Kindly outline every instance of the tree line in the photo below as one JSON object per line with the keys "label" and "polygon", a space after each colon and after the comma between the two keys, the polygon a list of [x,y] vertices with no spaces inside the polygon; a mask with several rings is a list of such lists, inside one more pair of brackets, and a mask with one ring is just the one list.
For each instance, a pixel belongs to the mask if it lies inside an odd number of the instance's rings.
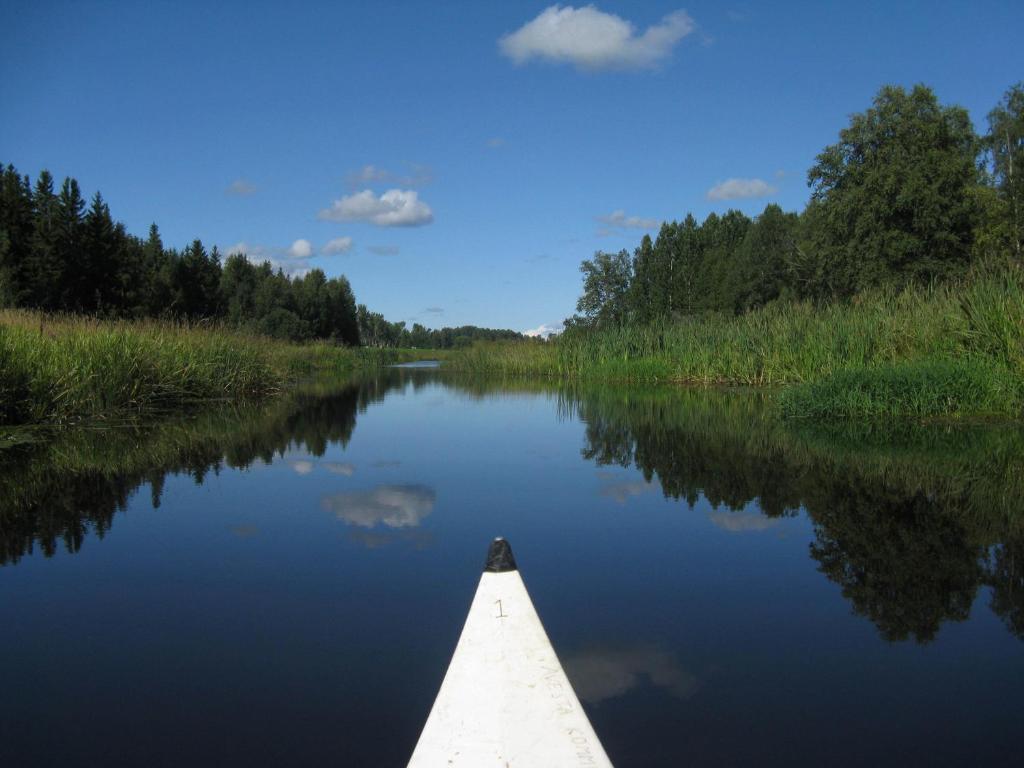
{"label": "tree line", "polygon": [[407,328],[405,321],[389,322],[382,314],[369,311],[365,305],[358,305],[357,310],[357,319],[360,337],[364,346],[387,347],[445,349],[462,348],[470,346],[476,341],[521,340],[527,339],[522,333],[513,330],[484,328],[471,325],[436,329],[429,329],[419,323],[413,323],[412,328]]}
{"label": "tree line", "polygon": [[33,185],[10,164],[0,173],[0,305],[124,318],[167,317],[192,320],[217,319],[267,335],[295,341],[319,338],[355,345],[359,343],[354,296],[346,277],[328,278],[317,268],[300,277],[289,277],[268,262],[253,265],[243,254],[231,254],[224,261],[216,246],[208,250],[198,238],[182,250],[165,247],[155,223],[144,240],[128,233],[122,223],[115,222],[99,191],[87,208],[76,179],[68,177],[56,192],[52,175],[44,169]]}
{"label": "tree line", "polygon": [[1005,257],[1024,259],[1024,84],[1016,84],[988,115],[989,132],[978,136],[964,108],[941,105],[931,89],[921,84],[908,91],[895,85],[881,88],[869,109],[853,116],[836,143],[824,148],[807,174],[812,198],[802,213],[786,212],[774,203],[753,219],[736,210],[710,215],[701,223],[690,213],[681,221],[665,222],[655,238],[645,235],[635,251],[601,252],[582,262],[583,290],[577,305],[578,314],[566,321],[567,327],[601,327],[668,320],[711,313],[740,314],[778,300],[840,301],[880,286],[901,287],[962,277],[976,261]]}
{"label": "tree line", "polygon": [[341,344],[386,347],[450,348],[470,345],[474,340],[521,339],[519,332],[465,326],[457,328],[429,329],[415,322],[410,330],[404,322],[390,322],[356,302],[349,281],[343,276],[328,279],[320,268],[291,278],[267,261],[255,265],[243,254],[229,254],[225,260],[215,245],[209,251],[198,238],[182,250],[165,247],[154,223],[145,240],[128,233],[123,223],[115,222],[99,191],[87,207],[76,179],[67,177],[57,192],[50,172],[41,171],[34,186],[10,164],[0,170],[0,306],[16,307],[124,318],[159,317],[192,320],[218,320],[262,334],[291,341],[328,340]]}

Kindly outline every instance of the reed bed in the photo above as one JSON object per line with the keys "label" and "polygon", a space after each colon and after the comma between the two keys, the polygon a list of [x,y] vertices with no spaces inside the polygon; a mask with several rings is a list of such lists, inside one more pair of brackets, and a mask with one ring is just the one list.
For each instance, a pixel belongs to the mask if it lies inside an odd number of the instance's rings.
{"label": "reed bed", "polygon": [[783,395],[787,416],[843,417],[985,413],[1021,415],[1024,372],[1024,278],[1018,265],[982,270],[961,284],[879,291],[859,297],[852,302],[818,306],[808,303],[780,302],[738,317],[712,316],[644,326],[623,326],[596,331],[574,330],[541,346],[510,343],[479,344],[449,361],[449,367],[469,371],[579,379],[666,382],[700,385],[793,385]]}
{"label": "reed bed", "polygon": [[154,321],[106,321],[74,316],[48,316],[33,312],[0,310],[0,424],[64,423],[84,418],[107,417],[125,412],[140,413],[173,409],[201,401],[261,399],[276,394],[299,374],[323,366],[350,370],[361,362],[355,351],[326,345],[293,346],[221,327]]}

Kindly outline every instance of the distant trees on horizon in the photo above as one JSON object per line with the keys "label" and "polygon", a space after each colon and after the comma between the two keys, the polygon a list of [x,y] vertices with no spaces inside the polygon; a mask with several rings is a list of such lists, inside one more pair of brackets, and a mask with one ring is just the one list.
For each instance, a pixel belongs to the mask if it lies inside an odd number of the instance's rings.
{"label": "distant trees on horizon", "polygon": [[700,224],[690,213],[681,221],[665,222],[654,240],[646,234],[632,254],[598,252],[580,265],[584,285],[575,316],[565,322],[571,328],[640,324],[710,313],[740,314],[778,300],[844,300],[871,288],[943,281],[964,275],[973,263],[995,257],[1024,258],[1024,84],[1012,86],[989,116],[989,134],[978,137],[964,108],[941,105],[930,88],[920,84],[909,91],[892,85],[881,88],[868,111],[854,115],[836,143],[823,149],[807,176],[812,198],[802,213],[785,212],[774,202],[754,219],[737,210],[711,214]]}
{"label": "distant trees on horizon", "polygon": [[198,238],[181,250],[165,248],[155,223],[144,240],[128,233],[122,223],[116,222],[98,191],[87,208],[76,179],[66,178],[57,192],[50,172],[41,171],[34,186],[11,165],[0,169],[0,306],[121,318],[157,317],[194,320],[212,319],[288,341],[325,340],[350,345],[450,348],[469,344],[478,339],[523,339],[519,332],[472,327],[428,329],[417,323],[407,330],[404,322],[391,323],[357,303],[348,280],[343,276],[328,278],[320,268],[291,278],[267,261],[256,265],[243,254],[230,254],[224,260],[215,245],[209,252]]}

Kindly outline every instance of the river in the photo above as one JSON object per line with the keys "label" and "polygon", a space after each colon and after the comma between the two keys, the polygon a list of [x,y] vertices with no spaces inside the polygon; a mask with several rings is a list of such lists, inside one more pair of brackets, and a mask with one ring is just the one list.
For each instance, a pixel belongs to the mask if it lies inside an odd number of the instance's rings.
{"label": "river", "polygon": [[405,766],[438,689],[493,536],[507,536],[547,631],[611,759],[618,766],[1016,764],[1024,684],[1024,430],[1014,425],[967,424],[836,427],[783,424],[758,394],[649,387],[579,387],[461,378],[441,371],[393,369],[359,381],[307,386],[264,409],[220,408],[152,427],[125,424],[77,430],[55,441],[6,451],[0,470],[0,766],[271,765]]}

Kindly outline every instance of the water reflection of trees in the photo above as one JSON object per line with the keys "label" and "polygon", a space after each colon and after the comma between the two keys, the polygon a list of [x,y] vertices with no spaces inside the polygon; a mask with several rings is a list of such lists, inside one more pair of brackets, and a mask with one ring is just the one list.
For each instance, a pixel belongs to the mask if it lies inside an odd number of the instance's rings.
{"label": "water reflection of trees", "polygon": [[150,484],[152,506],[159,507],[166,475],[187,475],[200,485],[208,474],[226,468],[245,468],[258,461],[269,463],[289,450],[302,450],[319,458],[331,444],[347,445],[355,427],[357,415],[389,392],[409,385],[422,386],[422,379],[399,370],[388,370],[375,377],[336,385],[307,385],[266,407],[226,407],[205,409],[185,417],[158,423],[85,428],[64,433],[50,440],[0,452],[0,565],[17,561],[36,547],[50,557],[62,546],[69,552],[78,552],[89,533],[101,539],[111,526],[116,512],[125,510],[132,495],[141,485]]}
{"label": "water reflection of trees", "polygon": [[756,500],[766,517],[788,515],[803,507],[814,524],[815,540],[809,551],[822,573],[839,585],[856,612],[872,620],[887,640],[932,641],[943,622],[966,620],[980,587],[992,587],[992,608],[1013,632],[1024,639],[1024,430],[1016,426],[912,426],[884,429],[872,424],[853,428],[794,427],[780,422],[758,396],[657,389],[642,393],[633,388],[564,393],[563,408],[586,422],[584,456],[599,463],[638,467],[649,482],[656,477],[666,496],[695,504],[701,494],[714,505],[740,511]]}
{"label": "water reflection of trees", "polygon": [[[527,391],[557,397],[562,414],[585,422],[584,457],[601,465],[637,466],[649,483],[656,479],[666,496],[695,504],[702,495],[717,507],[745,511],[755,499],[768,520],[806,509],[816,532],[810,552],[822,573],[838,585],[857,613],[872,620],[886,639],[930,642],[944,622],[965,620],[981,586],[991,588],[991,608],[1014,634],[1024,638],[1024,429],[1016,426],[797,428],[780,422],[757,395],[722,394],[666,388],[572,388],[556,392],[547,383],[446,378],[446,384],[475,399]],[[164,424],[74,431],[52,442],[0,452],[0,564],[14,562],[37,547],[49,556],[62,547],[77,552],[88,535],[102,537],[139,487],[150,485],[153,505],[158,507],[166,475],[188,475],[201,484],[208,473],[272,460],[293,449],[321,457],[330,444],[348,445],[358,414],[396,389],[438,386],[436,372],[389,370],[375,377],[338,386],[305,387],[263,409],[214,409]]]}

